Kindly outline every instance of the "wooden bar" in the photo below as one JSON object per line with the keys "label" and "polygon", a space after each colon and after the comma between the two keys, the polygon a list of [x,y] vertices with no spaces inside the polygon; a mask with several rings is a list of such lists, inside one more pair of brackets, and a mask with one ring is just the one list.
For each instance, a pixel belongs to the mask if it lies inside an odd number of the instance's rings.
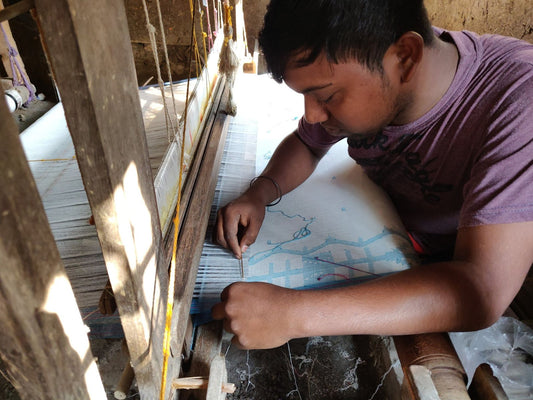
{"label": "wooden bar", "polygon": [[226,393],[233,393],[236,389],[235,385],[230,383],[226,384],[227,376],[227,370],[225,364],[225,357],[219,353],[211,362],[210,369],[209,379],[206,396],[206,400],[224,400],[226,397]]}
{"label": "wooden bar", "polygon": [[[20,1],[4,9],[0,9],[0,22],[6,21],[14,18],[28,11],[34,7],[34,0],[20,0]],[[0,8],[2,8],[1,6],[0,4]]]}
{"label": "wooden bar", "polygon": [[[64,269],[35,184],[18,137],[19,131],[4,101],[0,99],[0,134],[2,138],[0,151],[0,260],[0,354],[18,392],[22,399],[56,400],[61,399],[105,399],[105,392],[89,344],[85,327],[82,320],[69,282]],[[0,98],[4,95],[0,87]]]}
{"label": "wooden bar", "polygon": [[[208,389],[211,384],[210,377],[200,376],[202,377],[190,377],[180,378],[174,379],[172,384],[175,389],[180,390],[199,390]],[[220,386],[220,395],[227,393],[234,393],[236,389],[235,385],[231,383],[222,382]],[[204,398],[207,396],[202,396],[198,393],[194,393],[192,398]],[[221,372],[221,377],[223,374]]]}
{"label": "wooden bar", "polygon": [[489,364],[483,363],[477,367],[471,383],[469,387],[468,392],[472,400],[509,400],[499,380],[494,375],[492,369]]}
{"label": "wooden bar", "polygon": [[[414,397],[414,400],[440,400],[437,390],[435,386],[431,377],[431,373],[427,367],[419,365],[411,365],[408,369],[409,374],[408,379],[412,384],[412,394]],[[413,398],[412,396],[405,396],[410,399]]]}
{"label": "wooden bar", "polygon": [[406,380],[407,386],[410,386],[412,398],[416,399],[416,385],[409,370],[410,366],[415,365],[419,365],[428,369],[431,375],[434,385],[437,390],[440,400],[470,400],[466,387],[466,374],[462,365],[449,338],[447,333],[431,333],[426,334],[399,336],[394,337],[394,341]]}
{"label": "wooden bar", "polygon": [[134,372],[128,358],[128,360],[121,375],[120,379],[114,392],[115,399],[123,400],[127,398],[130,389],[134,378]]}
{"label": "wooden bar", "polygon": [[[188,178],[183,185],[181,193],[180,212],[179,219],[180,223],[179,230],[183,226],[186,211],[187,211],[196,182],[196,178],[203,162],[203,156],[209,140],[209,135],[214,123],[216,114],[224,91],[225,84],[225,80],[222,76],[216,83],[213,92],[213,102],[210,108],[206,112],[206,116],[205,123],[203,127],[203,133],[198,141],[196,152],[188,171]],[[164,239],[165,262],[170,264],[172,255],[175,224],[171,224]],[[173,215],[173,220],[175,217],[175,209]]]}
{"label": "wooden bar", "polygon": [[196,276],[203,245],[216,185],[227,132],[230,120],[223,110],[228,100],[229,92],[229,87],[225,85],[220,103],[214,113],[215,119],[210,133],[208,142],[189,203],[178,241],[173,318],[172,323],[171,348],[174,354],[180,354],[183,345],[186,328],[186,323],[189,316]]}
{"label": "wooden bar", "polygon": [[[161,379],[163,333],[168,282],[168,266],[161,262],[161,233],[137,86],[124,2],[99,0],[89,2],[82,0],[36,0],[36,9],[45,46],[64,106],[67,122],[73,141],[83,181],[93,215],[109,277],[117,303],[137,382],[142,398],[158,398]],[[170,363],[169,376],[173,376],[180,363]],[[167,384],[166,399],[172,385]]]}
{"label": "wooden bar", "polygon": [[[206,376],[210,376],[211,370],[211,364],[214,359],[221,354],[221,349],[223,332],[222,321],[212,321],[212,322],[199,326],[197,329],[194,351],[192,355],[191,366],[187,373],[187,377]],[[207,384],[200,388],[202,390],[193,395],[197,398],[206,398],[207,392]],[[187,394],[183,398],[188,399]],[[181,393],[180,398],[184,395]]]}

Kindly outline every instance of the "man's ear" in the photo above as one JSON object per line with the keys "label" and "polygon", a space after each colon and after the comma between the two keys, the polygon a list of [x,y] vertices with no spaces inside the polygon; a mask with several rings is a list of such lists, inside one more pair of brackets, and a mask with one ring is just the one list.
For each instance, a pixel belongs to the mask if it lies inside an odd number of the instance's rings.
{"label": "man's ear", "polygon": [[403,83],[407,82],[412,78],[421,62],[424,50],[424,41],[421,35],[412,31],[410,31],[403,34],[393,45],[396,57],[397,57],[399,70],[401,74],[401,82]]}

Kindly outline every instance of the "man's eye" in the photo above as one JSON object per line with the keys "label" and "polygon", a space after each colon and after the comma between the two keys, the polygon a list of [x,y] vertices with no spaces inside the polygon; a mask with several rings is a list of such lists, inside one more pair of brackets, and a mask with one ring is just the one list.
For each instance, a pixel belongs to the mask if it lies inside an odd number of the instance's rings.
{"label": "man's eye", "polygon": [[333,94],[332,94],[324,100],[322,100],[323,105],[324,104],[328,104],[331,101],[335,94],[334,92]]}

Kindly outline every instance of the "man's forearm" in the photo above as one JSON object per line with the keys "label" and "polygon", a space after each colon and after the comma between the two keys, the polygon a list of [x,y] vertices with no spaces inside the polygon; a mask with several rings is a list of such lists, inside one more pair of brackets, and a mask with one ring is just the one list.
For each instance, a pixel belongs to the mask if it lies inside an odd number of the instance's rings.
{"label": "man's forearm", "polygon": [[461,270],[470,266],[465,263],[451,262],[416,268],[360,285],[331,290],[311,291],[304,291],[295,295],[295,301],[291,307],[291,312],[297,321],[293,327],[302,329],[295,336],[358,334],[400,335],[430,332],[479,329],[491,323],[492,315],[483,307],[482,294],[476,284],[465,277]]}

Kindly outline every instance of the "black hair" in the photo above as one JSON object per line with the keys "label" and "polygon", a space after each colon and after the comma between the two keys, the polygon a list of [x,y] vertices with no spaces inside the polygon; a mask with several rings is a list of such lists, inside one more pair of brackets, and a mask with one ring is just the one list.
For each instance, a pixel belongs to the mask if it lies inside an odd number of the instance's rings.
{"label": "black hair", "polygon": [[425,45],[431,45],[434,38],[432,27],[422,0],[270,0],[264,20],[264,24],[259,36],[259,43],[264,54],[268,69],[276,81],[282,82],[284,71],[290,58],[297,53],[305,51],[307,56],[298,61],[303,66],[313,63],[323,51],[330,62],[337,63],[354,59],[374,71],[382,71],[382,60],[387,49],[405,33],[411,31],[419,33],[423,38]]}

